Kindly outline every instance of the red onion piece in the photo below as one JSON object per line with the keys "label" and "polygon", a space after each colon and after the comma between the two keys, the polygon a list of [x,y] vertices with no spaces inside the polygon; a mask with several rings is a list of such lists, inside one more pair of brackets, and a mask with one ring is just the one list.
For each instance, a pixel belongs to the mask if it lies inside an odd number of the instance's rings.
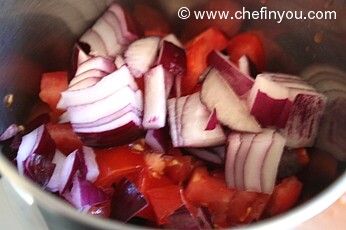
{"label": "red onion piece", "polygon": [[24,173],[24,164],[30,155],[34,154],[45,156],[48,160],[52,160],[55,149],[55,145],[54,142],[47,131],[44,125],[41,125],[41,126],[32,131],[24,136],[23,136],[21,144],[20,144],[16,160],[17,160],[17,166],[19,173],[19,174],[23,175]]}
{"label": "red onion piece", "polygon": [[213,164],[218,165],[222,165],[224,162],[219,155],[207,148],[186,148],[185,150],[190,154],[200,159]]}
{"label": "red onion piece", "polygon": [[111,25],[102,17],[101,16],[95,23],[92,28],[95,32],[99,34],[105,46],[107,52],[107,56],[113,57],[113,58],[123,50],[123,45],[119,44],[115,33]]}
{"label": "red onion piece", "polygon": [[63,196],[76,208],[80,210],[83,210],[97,204],[109,201],[109,196],[102,190],[94,185],[90,182],[81,178],[77,175],[75,175],[73,179],[73,182],[72,187],[70,192],[64,194]]}
{"label": "red onion piece", "polygon": [[207,61],[210,66],[218,70],[221,74],[225,81],[234,91],[238,96],[242,96],[246,94],[252,87],[254,83],[254,81],[251,77],[240,72],[238,68],[230,61],[223,56],[221,52],[214,51],[209,54],[208,59]]}
{"label": "red onion piece", "polygon": [[112,60],[108,58],[102,57],[94,57],[92,58],[87,60],[79,65],[76,72],[75,76],[77,76],[86,72],[90,70],[98,70],[109,74],[115,71],[116,69],[116,67]]}
{"label": "red onion piece", "polygon": [[201,100],[208,109],[210,111],[216,110],[218,117],[219,122],[234,130],[248,132],[260,132],[261,128],[259,124],[251,114],[245,103],[243,101],[227,83],[225,79],[220,72],[215,69],[211,69],[203,83],[201,94]]}
{"label": "red onion piece", "polygon": [[100,79],[106,76],[107,74],[107,73],[100,70],[95,69],[91,69],[91,70],[86,71],[80,74],[75,76],[70,82],[70,86],[72,86],[76,84],[77,83],[89,78],[98,78]]}
{"label": "red onion piece", "polygon": [[88,54],[88,55],[95,56],[100,56],[107,57],[108,55],[107,50],[103,41],[101,37],[98,33],[91,29],[90,29],[85,33],[83,34],[79,41],[82,43],[84,43],[90,46],[90,51]]}
{"label": "red onion piece", "polygon": [[68,90],[71,91],[75,91],[83,89],[89,88],[97,84],[101,79],[102,78],[97,77],[89,77],[74,84],[69,86]]}
{"label": "red onion piece", "polygon": [[120,23],[118,19],[115,14],[111,11],[107,10],[102,16],[107,23],[111,26],[113,31],[114,31],[117,41],[120,45],[128,45],[129,41],[125,38],[124,38],[120,27]]}
{"label": "red onion piece", "polygon": [[171,138],[172,138],[174,147],[206,147],[211,146],[220,145],[224,143],[226,138],[224,133],[221,127],[219,126],[212,130],[205,130],[206,124],[207,124],[210,113],[201,102],[199,92],[191,95],[175,99],[174,100],[170,99],[169,102],[171,105],[175,102],[176,103],[175,110],[173,110],[173,106],[170,106],[169,110],[171,133]]}
{"label": "red onion piece", "polygon": [[166,152],[168,145],[167,141],[169,138],[165,128],[160,128],[162,129],[152,130],[148,130],[145,137],[145,143],[151,147],[154,151],[161,153],[166,153]]}
{"label": "red onion piece", "polygon": [[165,72],[165,91],[166,99],[169,98],[171,91],[173,87],[173,85],[175,81],[175,77],[170,73],[166,71]]}
{"label": "red onion piece", "polygon": [[214,130],[217,126],[219,124],[218,121],[217,116],[215,108],[210,115],[208,119],[207,125],[205,129],[206,130]]}
{"label": "red onion piece", "polygon": [[111,129],[107,131],[99,132],[91,132],[77,133],[81,139],[84,144],[91,147],[108,147],[126,144],[131,142],[135,140],[140,137],[143,133],[143,131],[138,123],[136,123],[132,121],[130,121],[130,122],[120,127],[115,129]]}
{"label": "red onion piece", "polygon": [[24,168],[25,175],[32,179],[35,182],[42,186],[42,187],[46,187],[46,186],[51,178],[52,175],[56,166],[51,160],[51,156],[42,155],[34,153],[33,153],[29,155],[29,157],[24,161],[24,165],[25,169]]}
{"label": "red onion piece", "polygon": [[169,42],[180,48],[184,48],[183,44],[181,43],[177,37],[173,34],[170,34],[166,35],[166,36],[162,38],[161,45],[159,46],[162,46],[162,43],[165,41]]}
{"label": "red onion piece", "polygon": [[9,126],[0,136],[0,141],[4,141],[9,139],[13,137],[18,133],[23,130],[22,129],[21,127],[15,124],[13,124]]}
{"label": "red onion piece", "polygon": [[129,87],[124,87],[113,94],[100,100],[93,103],[82,105],[70,107],[67,109],[69,117],[69,119],[72,124],[77,123],[87,123],[94,122],[100,119],[111,115],[124,108],[130,104],[135,110],[142,111],[141,91],[135,92]]}
{"label": "red onion piece", "polygon": [[165,79],[165,73],[162,65],[159,65],[147,72],[144,78],[145,85],[144,106],[144,111],[143,122],[142,124],[145,129],[158,129],[164,127],[166,122],[166,102]]}
{"label": "red onion piece", "polygon": [[122,66],[126,64],[124,59],[121,55],[117,55],[115,58],[115,61],[114,62],[117,69],[118,67],[118,69],[122,67]]}
{"label": "red onion piece", "polygon": [[122,35],[129,43],[139,38],[139,34],[134,20],[128,12],[118,4],[115,4],[115,3],[111,5],[108,10],[113,13],[117,18],[120,24]]}
{"label": "red onion piece", "polygon": [[158,59],[158,64],[160,64],[169,72],[175,76],[177,76],[181,77],[185,75],[187,66],[186,59],[186,53],[184,49],[178,46],[177,46],[170,42],[164,40],[160,48],[160,51]]}
{"label": "red onion piece", "polygon": [[250,64],[248,58],[244,55],[240,57],[238,61],[239,71],[245,75],[251,76],[250,68]]}
{"label": "red onion piece", "polygon": [[199,207],[197,215],[195,216],[185,207],[187,206],[183,206],[178,209],[171,215],[168,218],[168,222],[167,227],[171,229],[184,230],[189,230],[208,229],[212,229],[212,224],[208,217],[206,216],[209,214],[205,214],[201,207],[200,209]]}
{"label": "red onion piece", "polygon": [[83,146],[82,150],[79,151],[80,153],[81,162],[83,163],[86,172],[85,177],[86,180],[91,182],[95,182],[99,174],[99,170],[98,165],[96,161],[96,157],[95,153],[92,148],[91,148],[84,146]]}
{"label": "red onion piece", "polygon": [[125,52],[125,61],[134,77],[138,78],[148,71],[155,61],[157,56],[159,41],[161,40],[157,37],[148,37],[141,39],[137,40],[129,45],[128,49]]}
{"label": "red onion piece", "polygon": [[115,191],[114,195],[112,199],[111,218],[124,222],[126,222],[129,220],[142,210],[148,206],[148,203],[144,196],[138,189],[135,184],[125,179],[115,186]]}
{"label": "red onion piece", "polygon": [[63,164],[61,172],[59,178],[60,178],[59,185],[59,190],[60,194],[62,194],[70,187],[73,180],[73,178],[75,175],[80,166],[80,163],[79,158],[77,155],[78,150],[75,150],[75,151],[69,154],[66,158]]}
{"label": "red onion piece", "polygon": [[77,44],[74,46],[73,53],[73,70],[76,70],[79,65],[84,62],[91,58],[93,58],[87,54],[79,44]]}
{"label": "red onion piece", "polygon": [[237,133],[231,133],[228,138],[228,142],[227,155],[225,165],[225,174],[225,178],[226,182],[229,187],[236,187],[235,176],[235,171],[236,159],[241,143],[241,134]]}
{"label": "red onion piece", "polygon": [[126,86],[128,86],[135,91],[138,89],[137,85],[134,80],[127,67],[123,65],[123,67],[103,78],[95,85],[91,87],[83,89],[72,91],[67,90],[67,91],[62,92],[62,96],[57,106],[57,107],[61,109],[65,109],[71,106],[75,106],[84,104],[88,104],[99,100],[113,94],[113,93]]}
{"label": "red onion piece", "polygon": [[58,150],[56,150],[52,162],[53,163],[55,164],[55,167],[52,175],[46,187],[49,191],[54,192],[55,192],[59,191],[60,175],[63,168],[64,163],[66,158],[67,157]]}

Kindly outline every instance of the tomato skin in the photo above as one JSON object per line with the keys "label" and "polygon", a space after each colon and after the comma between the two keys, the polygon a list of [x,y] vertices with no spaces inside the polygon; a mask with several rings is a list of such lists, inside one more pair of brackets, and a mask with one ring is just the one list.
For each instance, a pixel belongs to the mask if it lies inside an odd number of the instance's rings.
{"label": "tomato skin", "polygon": [[247,224],[259,219],[262,215],[268,203],[270,196],[267,194],[258,193],[254,192],[241,191],[237,191],[234,196],[230,204],[230,207],[228,213],[228,219],[230,225]]}
{"label": "tomato skin", "polygon": [[100,173],[95,183],[97,186],[106,187],[111,187],[113,183],[117,182],[124,177],[138,172],[145,167],[144,155],[140,152],[133,151],[127,146],[121,146],[107,149],[95,149],[96,156],[96,160],[98,164]]}
{"label": "tomato skin", "polygon": [[172,185],[170,186],[162,187],[149,190],[147,193],[148,198],[152,206],[156,216],[156,221],[158,225],[161,225],[166,223],[167,221],[167,217],[172,214],[173,214],[175,210],[176,210],[183,205],[181,190],[180,186]]}
{"label": "tomato skin", "polygon": [[233,63],[238,63],[238,60],[244,55],[246,55],[255,65],[258,71],[260,72],[264,70],[266,65],[265,54],[264,48],[261,39],[254,33],[249,32],[246,32],[239,34],[232,38],[229,42],[227,47],[227,51],[230,57],[231,61],[235,62]]}
{"label": "tomato skin", "polygon": [[49,105],[50,109],[54,112],[58,112],[57,107],[56,109],[57,104],[60,99],[61,95],[61,92],[65,91],[68,87],[68,73],[63,71],[58,72],[44,73],[42,76],[40,87],[40,91],[39,96],[41,100]]}
{"label": "tomato skin", "polygon": [[66,155],[70,154],[73,151],[79,148],[83,145],[81,141],[75,133],[74,133],[72,128],[70,124],[64,124],[48,123],[46,126],[49,133],[56,145],[59,150]]}
{"label": "tomato skin", "polygon": [[301,193],[302,187],[302,183],[295,177],[294,176],[283,179],[281,183],[276,186],[272,195],[268,206],[266,212],[269,216],[272,216],[277,215],[284,212],[288,210],[294,206],[298,200]]}
{"label": "tomato skin", "polygon": [[214,28],[211,28],[206,30],[189,42],[188,42],[186,46],[187,64],[187,71],[186,75],[182,77],[182,82],[181,86],[183,95],[187,95],[193,92],[199,81],[199,78],[207,66],[207,57],[211,51],[216,50],[220,50],[224,49],[227,45],[228,41],[226,37],[223,33],[218,30]]}
{"label": "tomato skin", "polygon": [[229,204],[235,194],[235,190],[230,189],[226,186],[225,181],[220,179],[216,177],[210,176],[208,172],[205,168],[200,167],[195,169],[191,178],[184,193],[187,201],[191,202],[194,206],[204,206],[208,208],[212,215],[213,223],[220,227],[228,227],[227,220],[227,211],[229,207]]}

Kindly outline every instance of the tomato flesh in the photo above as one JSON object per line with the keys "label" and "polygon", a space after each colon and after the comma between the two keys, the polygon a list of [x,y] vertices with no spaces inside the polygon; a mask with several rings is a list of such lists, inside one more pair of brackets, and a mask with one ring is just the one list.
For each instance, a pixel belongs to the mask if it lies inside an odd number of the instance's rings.
{"label": "tomato flesh", "polygon": [[109,187],[113,184],[117,182],[124,177],[125,177],[139,171],[145,167],[144,155],[143,153],[132,150],[127,146],[122,146],[106,149],[95,149],[96,154],[96,158],[99,168],[100,173],[98,178],[95,184],[99,186],[105,187]]}
{"label": "tomato flesh", "polygon": [[270,217],[271,216],[277,215],[284,212],[288,210],[294,206],[298,200],[300,196],[302,188],[302,184],[296,177],[292,176],[293,177],[286,178],[279,184],[276,186],[273,193],[269,204],[267,209],[267,213]]}

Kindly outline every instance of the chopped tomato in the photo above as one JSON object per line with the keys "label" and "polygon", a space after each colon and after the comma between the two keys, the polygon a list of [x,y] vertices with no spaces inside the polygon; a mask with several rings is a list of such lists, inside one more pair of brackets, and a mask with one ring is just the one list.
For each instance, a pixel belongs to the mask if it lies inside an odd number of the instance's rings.
{"label": "chopped tomato", "polygon": [[276,186],[272,195],[268,206],[266,211],[269,216],[273,216],[284,212],[288,210],[294,206],[298,200],[301,193],[302,187],[302,183],[295,177],[293,176],[282,180],[282,182]]}
{"label": "chopped tomato", "polygon": [[[150,171],[148,168],[144,168],[139,174],[137,179],[136,184],[140,191],[147,197],[147,191],[155,188],[159,188],[171,185],[173,185],[173,183],[170,179],[163,175],[160,175],[155,172]],[[153,208],[150,202],[149,205],[143,210],[139,213],[138,212],[137,216],[155,222],[156,220]]]}
{"label": "chopped tomato", "polygon": [[166,161],[165,173],[169,178],[179,185],[186,181],[189,176],[191,173],[193,168],[191,156],[167,156],[166,159],[165,157]]}
{"label": "chopped tomato", "polygon": [[265,68],[265,53],[263,45],[261,39],[254,33],[249,32],[245,32],[238,35],[237,35],[230,40],[228,45],[227,47],[227,51],[229,55],[231,60],[235,63],[238,63],[238,61],[242,56],[246,55],[255,65],[258,71],[263,71]]}
{"label": "chopped tomato", "polygon": [[186,76],[183,77],[181,86],[183,95],[187,95],[191,93],[195,88],[199,81],[199,78],[207,66],[207,57],[211,51],[216,50],[220,50],[224,49],[227,45],[228,41],[224,34],[218,30],[214,28],[210,28],[199,35],[189,42],[188,42],[186,46],[187,62],[187,71]]}
{"label": "chopped tomato", "polygon": [[147,193],[148,198],[153,208],[156,218],[157,224],[160,225],[165,224],[167,220],[167,217],[174,213],[175,209],[176,210],[183,205],[182,197],[181,193],[181,189],[180,187],[175,185],[171,185],[171,186],[162,187],[149,190]]}
{"label": "chopped tomato", "polygon": [[62,152],[67,155],[74,151],[82,146],[82,143],[78,136],[74,133],[72,128],[70,124],[64,124],[48,123],[46,126],[48,131],[50,135],[54,141],[58,149]]}
{"label": "chopped tomato", "polygon": [[227,227],[227,211],[229,207],[230,202],[235,193],[236,190],[230,189],[226,186],[225,181],[215,177],[210,176],[208,172],[204,167],[195,169],[187,187],[185,191],[185,196],[188,201],[197,206],[207,206],[212,215],[213,223],[221,227]]}
{"label": "chopped tomato", "polygon": [[44,73],[42,76],[39,96],[42,101],[48,104],[51,109],[54,113],[58,111],[56,107],[58,102],[59,101],[61,96],[61,92],[62,92],[68,88],[68,73],[63,71],[58,72]]}
{"label": "chopped tomato", "polygon": [[112,184],[117,182],[124,177],[132,174],[139,171],[145,167],[144,154],[132,150],[127,146],[121,146],[107,149],[96,149],[96,158],[99,168],[100,173],[98,178],[95,183],[97,186],[108,187],[112,186]]}
{"label": "chopped tomato", "polygon": [[228,220],[231,225],[245,224],[250,223],[254,221],[259,219],[262,215],[269,200],[270,195],[261,193],[242,191],[237,191],[234,196],[230,204],[228,214]]}
{"label": "chopped tomato", "polygon": [[162,37],[170,33],[170,26],[164,15],[161,12],[154,8],[150,6],[143,4],[136,4],[134,7],[133,15],[140,26],[143,30],[145,36],[157,36]]}

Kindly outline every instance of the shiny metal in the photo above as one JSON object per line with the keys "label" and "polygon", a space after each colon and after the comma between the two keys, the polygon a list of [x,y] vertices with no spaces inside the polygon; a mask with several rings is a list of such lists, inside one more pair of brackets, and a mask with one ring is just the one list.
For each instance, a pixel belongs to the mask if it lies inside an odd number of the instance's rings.
{"label": "shiny metal", "polygon": [[[42,72],[47,71],[65,69],[69,67],[72,46],[77,37],[101,14],[112,1],[108,0],[0,0],[0,99],[9,94],[14,94],[13,106],[8,107],[4,104],[0,104],[0,133],[12,122],[22,123],[30,107],[37,98],[40,76]],[[297,63],[291,72],[297,72],[310,63],[321,62],[329,63],[345,69],[346,57],[345,49],[346,45],[345,0],[295,0],[282,0],[280,1],[267,1],[266,6],[271,9],[287,10],[292,9],[337,9],[337,21],[311,21],[307,22],[287,21],[279,25],[262,21],[254,22],[256,28],[270,27],[274,30],[285,28],[286,32],[278,38],[278,41]],[[131,229],[132,226],[126,225],[110,220],[103,220],[84,214],[79,213],[56,197],[42,191],[35,185],[17,174],[16,170],[13,165],[0,153],[0,172],[10,181],[13,186],[31,196],[41,209],[50,229]],[[266,229],[291,228],[319,213],[333,203],[346,189],[346,174],[343,174],[338,180],[312,200],[286,214],[248,227],[249,228]],[[176,21],[176,12],[179,7],[184,6],[192,7],[200,2],[206,0],[149,1],[141,0],[143,2],[159,6],[170,18],[175,24],[180,25],[181,21]],[[257,0],[240,1],[251,9],[258,8],[263,5]],[[315,33],[323,33],[323,43],[314,42]],[[138,1],[122,1],[127,4]],[[272,69],[280,68],[272,63]],[[180,27],[176,26],[175,31],[180,32]]]}

